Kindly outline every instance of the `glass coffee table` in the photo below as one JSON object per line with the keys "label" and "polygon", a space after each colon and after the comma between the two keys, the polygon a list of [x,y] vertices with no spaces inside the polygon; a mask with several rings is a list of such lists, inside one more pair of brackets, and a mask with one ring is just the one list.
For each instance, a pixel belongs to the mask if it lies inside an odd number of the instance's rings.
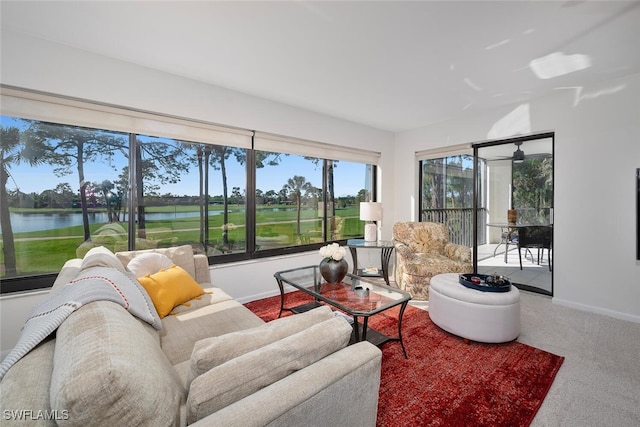
{"label": "glass coffee table", "polygon": [[[402,318],[407,305],[411,298],[410,294],[399,289],[374,283],[356,275],[348,274],[341,283],[331,284],[325,282],[320,274],[318,265],[313,265],[274,273],[279,288],[281,296],[279,318],[284,309],[296,313],[307,311],[323,304],[327,304],[345,313],[353,318],[353,332],[351,342],[357,342],[366,340],[378,346],[390,341],[399,341],[406,359],[407,355],[402,338]],[[396,306],[400,306],[398,318],[398,337],[390,337],[368,327],[368,318]],[[284,307],[284,288],[285,284],[289,285],[308,294],[315,299],[310,303],[294,307]]]}

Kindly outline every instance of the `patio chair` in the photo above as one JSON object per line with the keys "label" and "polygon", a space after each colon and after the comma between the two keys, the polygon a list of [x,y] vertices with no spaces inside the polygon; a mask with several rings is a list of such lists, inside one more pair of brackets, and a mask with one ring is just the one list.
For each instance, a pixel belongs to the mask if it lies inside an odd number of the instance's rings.
{"label": "patio chair", "polygon": [[444,273],[470,273],[474,271],[471,260],[471,249],[466,246],[455,244],[450,242],[448,229],[445,224],[429,222],[400,222],[393,225],[393,239],[396,252],[395,279],[399,288],[411,293],[413,299],[420,300],[428,300],[428,287],[433,276]]}
{"label": "patio chair", "polygon": [[[525,227],[520,227],[518,235],[518,250],[520,266],[521,271],[523,269],[522,260],[521,249],[537,249],[537,263],[540,264],[541,256],[544,256],[544,250],[547,249],[549,270],[552,270],[551,256],[552,242],[552,226],[527,226]],[[532,263],[533,261],[533,254],[532,256]]]}

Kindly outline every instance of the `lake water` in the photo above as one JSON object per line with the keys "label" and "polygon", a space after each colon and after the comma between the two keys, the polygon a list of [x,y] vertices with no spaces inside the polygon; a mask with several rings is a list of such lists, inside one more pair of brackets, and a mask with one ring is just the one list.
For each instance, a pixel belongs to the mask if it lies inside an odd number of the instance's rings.
{"label": "lake water", "polygon": [[[52,213],[48,214],[30,213],[11,213],[10,216],[13,233],[47,230],[82,225],[82,213]],[[147,213],[146,217],[148,221],[181,218],[199,217],[199,212],[175,212],[173,213]],[[108,218],[106,212],[88,214],[90,224],[108,222]],[[221,210],[214,210],[209,212],[209,216],[213,216],[222,214]],[[273,208],[272,211],[293,210],[296,208]],[[244,210],[233,209],[233,212],[244,212]],[[128,218],[120,218],[124,222]]]}
{"label": "lake water", "polygon": [[[67,213],[37,214],[11,213],[10,215],[13,233],[47,230],[82,225],[82,213]],[[179,218],[198,217],[200,212],[179,212],[175,213],[146,213],[147,220],[157,220]],[[100,213],[88,213],[89,224],[108,222],[108,217],[105,211]],[[221,214],[221,211],[211,211],[210,216]],[[123,222],[128,219],[122,218]]]}

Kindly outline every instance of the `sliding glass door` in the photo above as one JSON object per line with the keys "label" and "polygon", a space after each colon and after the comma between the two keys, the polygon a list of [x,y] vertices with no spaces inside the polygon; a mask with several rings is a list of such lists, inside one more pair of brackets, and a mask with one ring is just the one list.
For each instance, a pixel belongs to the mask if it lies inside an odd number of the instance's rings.
{"label": "sliding glass door", "polygon": [[476,213],[476,227],[474,251],[474,270],[482,274],[500,274],[508,277],[520,288],[549,295],[553,294],[552,270],[553,266],[553,159],[554,137],[552,133],[516,138],[473,146],[476,160],[476,195],[475,199]]}

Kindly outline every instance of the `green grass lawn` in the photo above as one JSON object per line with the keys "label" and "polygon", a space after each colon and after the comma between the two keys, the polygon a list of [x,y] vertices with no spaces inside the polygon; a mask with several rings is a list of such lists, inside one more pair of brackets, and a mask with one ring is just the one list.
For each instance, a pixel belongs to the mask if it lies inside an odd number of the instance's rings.
{"label": "green grass lawn", "polygon": [[[77,257],[77,250],[83,243],[83,226],[73,226],[48,230],[19,233],[14,234],[16,253],[18,276],[41,274],[57,272],[68,259]],[[280,246],[291,246],[300,244],[302,240],[297,234],[297,211],[290,206],[259,206],[256,212],[257,236],[265,238],[277,238]],[[183,244],[200,245],[200,217],[153,220],[146,221],[146,241],[140,241],[160,247],[165,247]],[[222,250],[235,252],[244,251],[246,247],[245,213],[240,211],[244,206],[229,206],[228,221],[228,240],[231,246],[223,247],[223,214],[209,215],[209,246]],[[92,240],[107,247],[113,251],[126,250],[128,222],[120,222],[107,227],[105,223],[90,224]],[[354,207],[335,211],[336,215],[346,219],[342,232],[342,238],[358,236],[362,235],[362,223],[358,218],[358,209]],[[313,208],[304,208],[301,212],[300,235],[307,235],[313,233],[318,236],[322,228],[322,219],[317,217],[317,210]],[[146,213],[165,212],[199,212],[199,206],[164,206],[147,208]],[[21,213],[51,213],[76,212],[79,210],[32,210],[21,209]],[[222,206],[212,205],[209,211],[220,211]],[[4,254],[0,250],[0,266],[4,266]],[[103,235],[97,234],[102,227]],[[5,277],[3,268],[0,277]]]}

